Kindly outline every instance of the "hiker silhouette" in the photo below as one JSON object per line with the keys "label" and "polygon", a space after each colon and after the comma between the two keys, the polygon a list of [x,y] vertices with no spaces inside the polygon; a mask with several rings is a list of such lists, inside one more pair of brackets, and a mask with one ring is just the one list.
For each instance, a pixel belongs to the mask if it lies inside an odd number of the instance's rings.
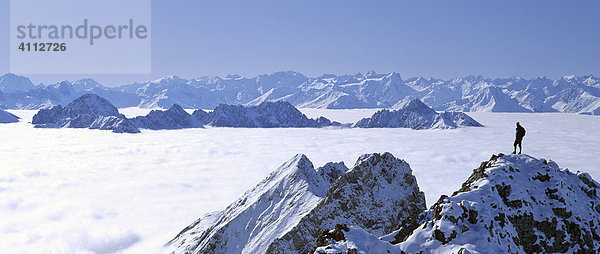
{"label": "hiker silhouette", "polygon": [[519,153],[517,154],[521,154],[522,150],[522,140],[525,135],[526,131],[525,130],[520,124],[519,122],[516,122],[516,134],[514,144],[513,143],[514,149],[512,153],[512,154],[516,154],[516,150],[518,145],[519,147]]}

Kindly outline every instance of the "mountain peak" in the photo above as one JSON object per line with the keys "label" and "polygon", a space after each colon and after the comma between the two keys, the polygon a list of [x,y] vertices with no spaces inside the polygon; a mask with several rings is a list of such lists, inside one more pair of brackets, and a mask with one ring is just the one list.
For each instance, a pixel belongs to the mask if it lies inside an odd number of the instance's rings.
{"label": "mountain peak", "polygon": [[420,112],[428,114],[430,114],[437,113],[433,109],[419,99],[417,98],[408,98],[405,100],[400,102],[393,107],[397,108],[401,111],[409,111]]}
{"label": "mountain peak", "polygon": [[81,96],[70,103],[64,108],[69,114],[74,115],[85,114],[89,114],[101,116],[122,116],[118,111],[118,109],[107,100],[95,94],[89,94],[89,93]]}

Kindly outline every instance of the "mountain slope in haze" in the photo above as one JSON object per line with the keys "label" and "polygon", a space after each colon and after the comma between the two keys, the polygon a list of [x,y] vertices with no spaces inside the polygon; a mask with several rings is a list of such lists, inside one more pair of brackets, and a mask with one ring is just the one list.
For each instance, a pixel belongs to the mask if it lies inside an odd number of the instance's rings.
{"label": "mountain slope in haze", "polygon": [[12,123],[17,122],[19,121],[19,117],[15,116],[15,115],[0,109],[0,123]]}

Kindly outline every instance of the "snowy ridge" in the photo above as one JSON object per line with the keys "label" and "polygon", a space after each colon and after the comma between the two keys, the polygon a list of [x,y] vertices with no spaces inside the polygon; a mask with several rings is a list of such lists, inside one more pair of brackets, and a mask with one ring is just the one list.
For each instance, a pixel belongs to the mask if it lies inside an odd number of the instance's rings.
{"label": "snowy ridge", "polygon": [[12,123],[17,122],[19,121],[19,117],[15,116],[15,115],[0,109],[0,123]]}
{"label": "snowy ridge", "polygon": [[333,179],[347,170],[343,163],[328,164],[323,168],[315,170],[309,159],[301,153],[285,163],[252,189],[246,192],[242,197],[222,211],[207,215],[187,227],[176,237],[169,244],[172,253],[264,253],[270,242],[279,237],[289,230],[324,197]]}
{"label": "snowy ridge", "polygon": [[460,126],[466,126],[481,127],[482,125],[464,113],[460,112],[448,112],[438,113],[434,110],[418,99],[413,99],[406,102],[401,102],[396,105],[401,108],[392,111],[388,110],[381,110],[375,113],[369,118],[364,118],[353,125],[353,127],[368,128],[401,128],[424,129],[443,129],[456,128]]}
{"label": "snowy ridge", "polygon": [[[598,196],[600,185],[586,173],[574,173],[566,169],[560,169],[555,162],[539,159],[526,155],[504,155],[500,154],[481,164],[461,187],[450,198],[444,195],[428,210],[414,220],[421,224],[414,226],[409,230],[403,229],[374,241],[372,236],[368,236],[360,229],[350,229],[341,240],[327,240],[330,245],[318,248],[316,253],[350,253],[350,250],[369,253],[459,253],[597,253],[600,249],[600,200]],[[396,244],[390,247],[389,242]]]}
{"label": "snowy ridge", "polygon": [[95,94],[86,94],[70,103],[64,108],[59,105],[49,109],[42,109],[33,117],[32,124],[35,124],[37,128],[83,128],[107,130],[111,130],[117,133],[138,133],[139,131],[127,118],[118,112],[117,108],[112,105],[109,101]]}
{"label": "snowy ridge", "polygon": [[26,77],[10,74],[0,75],[0,108],[23,109],[38,109],[60,104],[64,105],[85,93],[94,93],[106,98],[118,107],[167,108],[176,103],[184,108],[213,108],[221,104],[256,106],[264,102],[287,101],[298,107],[342,109],[357,108],[392,108],[397,102],[410,98],[418,98],[439,111],[541,112],[562,112],[596,114],[600,113],[600,79],[591,75],[578,77],[572,75],[553,80],[543,77],[528,79],[517,77],[501,79],[491,79],[478,76],[468,76],[446,80],[419,77],[403,80],[398,73],[379,74],[372,71],[365,74],[339,75],[326,74],[315,78],[310,78],[296,72],[288,71],[261,75],[250,78],[231,75],[224,77],[206,76],[188,80],[173,75],[156,80],[124,85],[116,88],[107,88],[90,79],[84,79],[72,82],[64,81],[55,84],[34,86]]}

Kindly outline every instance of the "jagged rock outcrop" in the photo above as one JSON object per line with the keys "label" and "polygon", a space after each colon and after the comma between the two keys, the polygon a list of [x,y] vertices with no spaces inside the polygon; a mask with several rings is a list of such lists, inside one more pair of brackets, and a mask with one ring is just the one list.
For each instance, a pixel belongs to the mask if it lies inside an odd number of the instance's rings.
{"label": "jagged rock outcrop", "polygon": [[11,123],[18,122],[20,118],[15,115],[0,109],[0,123]]}
{"label": "jagged rock outcrop", "polygon": [[482,163],[452,196],[442,196],[432,207],[415,218],[419,225],[408,230],[400,230],[376,240],[372,235],[366,235],[358,229],[345,233],[344,240],[338,241],[329,239],[329,245],[318,248],[316,253],[356,253],[362,251],[372,253],[598,253],[600,249],[600,200],[599,196],[600,185],[586,173],[578,172],[574,173],[566,169],[562,169],[554,162],[525,155],[505,155],[499,154]]}
{"label": "jagged rock outcrop", "polygon": [[394,157],[391,153],[375,154],[362,155],[352,169],[338,179],[327,192],[326,197],[292,229],[269,246],[267,253],[307,253],[314,250],[314,244],[320,234],[325,230],[332,228],[337,224],[343,224],[362,228],[369,233],[378,236],[392,232],[404,220],[417,214],[426,209],[424,193],[420,191],[409,165],[404,161]]}
{"label": "jagged rock outcrop", "polygon": [[35,124],[37,128],[83,128],[107,130],[111,130],[117,133],[138,133],[139,131],[126,117],[118,112],[117,108],[112,105],[109,101],[95,94],[87,94],[82,96],[70,103],[64,108],[60,105],[54,107],[50,109],[42,109],[33,117],[32,124]]}
{"label": "jagged rock outcrop", "polygon": [[142,128],[155,130],[164,129],[172,129],[195,128],[199,128],[203,127],[203,122],[185,111],[182,107],[174,103],[169,109],[164,111],[160,110],[153,110],[145,116],[139,116],[129,120],[137,127]]}
{"label": "jagged rock outcrop", "polygon": [[265,179],[224,210],[206,215],[186,228],[169,243],[169,247],[173,253],[264,253],[270,243],[290,230],[302,217],[316,206],[318,202],[322,200],[333,181],[348,169],[341,163],[328,163],[323,167],[315,170],[309,159],[304,155],[298,154],[273,172]]}
{"label": "jagged rock outcrop", "polygon": [[354,127],[367,128],[401,128],[424,129],[443,129],[456,128],[460,126],[466,126],[479,127],[484,126],[464,113],[460,112],[448,112],[438,113],[418,99],[413,99],[400,105],[398,110],[381,110],[375,113],[369,118],[362,119],[353,125]]}

